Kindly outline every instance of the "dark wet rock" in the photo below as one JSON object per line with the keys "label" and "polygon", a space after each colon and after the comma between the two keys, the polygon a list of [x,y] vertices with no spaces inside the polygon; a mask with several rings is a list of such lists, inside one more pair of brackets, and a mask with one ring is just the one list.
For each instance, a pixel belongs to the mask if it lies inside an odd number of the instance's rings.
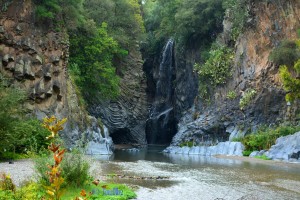
{"label": "dark wet rock", "polygon": [[283,137],[281,137],[276,140],[276,144],[271,147],[270,150],[265,153],[265,155],[269,158],[273,160],[281,160],[295,162],[300,162],[300,132],[297,132],[297,133]]}

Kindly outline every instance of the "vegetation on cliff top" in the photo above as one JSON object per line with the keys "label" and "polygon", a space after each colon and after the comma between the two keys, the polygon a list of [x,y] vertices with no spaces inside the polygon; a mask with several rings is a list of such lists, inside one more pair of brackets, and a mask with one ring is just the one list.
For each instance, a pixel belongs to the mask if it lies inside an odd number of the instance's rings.
{"label": "vegetation on cliff top", "polygon": [[141,39],[145,31],[141,13],[141,3],[137,0],[105,0],[101,1],[89,0],[69,0],[65,1],[59,0],[34,0],[35,6],[35,13],[39,24],[45,24],[58,30],[62,30],[62,28],[67,28],[70,39],[70,63],[69,68],[74,79],[80,90],[87,102],[92,99],[113,99],[117,97],[119,93],[119,77],[122,73],[122,66],[126,65],[125,58],[132,48],[136,48],[136,40]]}

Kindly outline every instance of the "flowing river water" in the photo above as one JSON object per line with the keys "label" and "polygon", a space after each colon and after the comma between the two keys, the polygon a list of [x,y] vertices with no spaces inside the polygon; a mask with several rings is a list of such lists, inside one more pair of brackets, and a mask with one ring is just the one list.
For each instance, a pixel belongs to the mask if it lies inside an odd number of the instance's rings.
{"label": "flowing river water", "polygon": [[[221,157],[223,158],[167,154],[160,153],[164,147],[158,146],[149,146],[148,148],[138,151],[134,151],[116,150],[114,155],[110,157],[95,157],[101,164],[101,174],[111,174],[111,181],[133,185],[137,188],[138,200],[202,200],[229,199],[227,200],[248,199],[255,200],[262,199],[279,200],[288,199],[286,200],[300,199],[300,164],[296,164],[277,162],[273,161],[251,160],[239,158],[233,158]],[[126,175],[126,178],[117,178],[114,174]],[[167,177],[165,179],[155,180],[155,178]]]}

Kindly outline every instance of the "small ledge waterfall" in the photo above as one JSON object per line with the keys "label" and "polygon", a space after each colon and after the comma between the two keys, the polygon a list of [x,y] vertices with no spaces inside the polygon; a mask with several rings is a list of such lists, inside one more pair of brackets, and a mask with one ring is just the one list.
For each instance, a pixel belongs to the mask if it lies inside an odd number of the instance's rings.
{"label": "small ledge waterfall", "polygon": [[150,109],[149,114],[149,119],[147,120],[146,131],[147,140],[148,144],[169,144],[176,131],[176,121],[174,115],[175,111],[174,104],[174,83],[176,76],[175,70],[174,47],[174,41],[171,39],[169,39],[163,50],[161,61],[158,69],[154,73],[154,79],[156,84],[154,100]]}

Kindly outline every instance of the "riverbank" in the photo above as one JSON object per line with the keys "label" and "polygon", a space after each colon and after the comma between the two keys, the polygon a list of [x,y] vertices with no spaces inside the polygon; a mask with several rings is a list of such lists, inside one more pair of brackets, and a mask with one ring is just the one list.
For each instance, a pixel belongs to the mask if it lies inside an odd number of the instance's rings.
{"label": "riverbank", "polygon": [[[91,169],[91,174],[96,178],[102,180],[104,174],[122,174],[133,177],[160,176],[168,177],[168,180],[147,180],[127,179],[125,178],[119,179],[115,177],[112,181],[118,183],[124,183],[136,187],[137,200],[168,200],[185,198],[190,200],[213,199],[221,198],[230,200],[245,199],[256,199],[261,200],[270,199],[300,199],[300,165],[295,163],[287,163],[278,161],[262,160],[254,158],[231,156],[201,157],[197,156],[188,156],[172,155],[171,162],[139,160],[137,161],[105,161],[90,159]],[[13,163],[15,164],[0,163],[0,172],[4,172],[10,174],[15,184],[20,185],[24,181],[30,179],[34,179],[34,164],[32,160],[20,160]]]}
{"label": "riverbank", "polygon": [[253,157],[237,156],[232,156],[220,155],[216,155],[213,157],[224,159],[237,160],[245,162],[257,163],[261,164],[268,165],[282,166],[282,167],[286,166],[298,168],[300,169],[300,163],[296,162],[288,162],[277,160],[265,160]]}

